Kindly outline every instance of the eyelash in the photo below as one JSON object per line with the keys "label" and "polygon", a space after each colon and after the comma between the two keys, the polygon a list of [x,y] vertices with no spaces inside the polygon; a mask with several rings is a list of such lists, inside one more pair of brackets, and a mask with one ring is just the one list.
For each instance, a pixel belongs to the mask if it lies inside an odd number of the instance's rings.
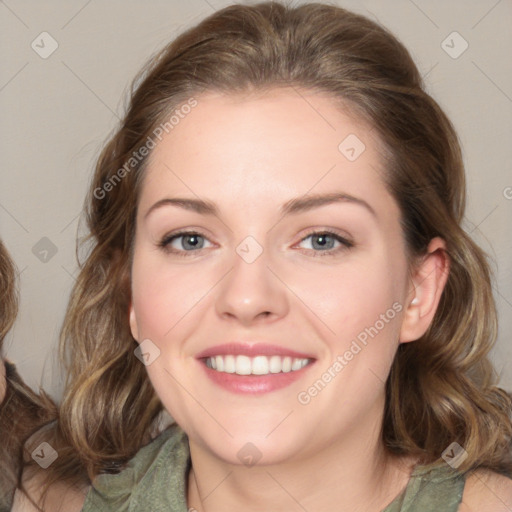
{"label": "eyelash", "polygon": [[[298,242],[300,243],[313,236],[317,236],[326,235],[334,239],[342,244],[341,247],[336,248],[323,251],[316,251],[312,249],[307,249],[307,251],[313,251],[313,257],[335,256],[340,252],[354,247],[354,243],[346,238],[333,231],[325,230],[316,230],[309,233]],[[199,232],[193,231],[180,231],[165,236],[158,244],[159,247],[166,252],[182,257],[188,257],[202,250],[194,251],[186,251],[170,249],[170,243],[176,239],[186,235],[199,236],[206,239],[208,238]]]}

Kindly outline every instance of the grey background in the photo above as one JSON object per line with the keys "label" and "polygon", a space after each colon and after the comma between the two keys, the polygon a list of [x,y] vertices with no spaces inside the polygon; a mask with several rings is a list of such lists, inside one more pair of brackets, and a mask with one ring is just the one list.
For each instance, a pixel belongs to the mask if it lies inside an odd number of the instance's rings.
{"label": "grey background", "polygon": [[[0,0],[0,105],[1,111],[0,234],[20,271],[21,307],[17,322],[5,341],[5,355],[16,363],[23,377],[33,388],[41,385],[59,400],[62,388],[61,375],[55,364],[58,335],[71,286],[76,275],[75,238],[83,229],[79,221],[86,189],[102,143],[123,112],[127,86],[146,59],[177,34],[231,1],[191,0],[186,2],[153,0],[147,2],[119,0],[44,1]],[[499,341],[492,354],[504,388],[512,390],[511,344],[512,322],[512,185],[512,73],[510,56],[512,45],[512,0],[482,0],[432,1],[420,0],[364,1],[341,0],[335,3],[376,19],[396,34],[411,52],[427,82],[428,89],[454,122],[463,146],[468,180],[467,229],[494,261],[495,292],[500,318]],[[31,46],[33,41],[42,48],[40,33],[47,32],[59,43],[56,51],[44,60]],[[456,30],[469,45],[465,52],[453,59],[466,43],[457,36],[448,36]],[[44,50],[50,49],[50,40],[45,38]]]}

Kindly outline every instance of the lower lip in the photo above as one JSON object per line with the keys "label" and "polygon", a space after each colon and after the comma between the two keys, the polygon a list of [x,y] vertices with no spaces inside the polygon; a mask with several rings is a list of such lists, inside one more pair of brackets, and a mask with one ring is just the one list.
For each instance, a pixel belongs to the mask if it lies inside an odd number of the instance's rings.
{"label": "lower lip", "polygon": [[302,377],[314,363],[313,361],[299,370],[285,373],[279,373],[263,375],[249,375],[245,376],[232,373],[219,372],[206,366],[203,360],[200,363],[207,375],[214,383],[231,392],[241,394],[259,394],[266,393],[278,390],[290,385]]}

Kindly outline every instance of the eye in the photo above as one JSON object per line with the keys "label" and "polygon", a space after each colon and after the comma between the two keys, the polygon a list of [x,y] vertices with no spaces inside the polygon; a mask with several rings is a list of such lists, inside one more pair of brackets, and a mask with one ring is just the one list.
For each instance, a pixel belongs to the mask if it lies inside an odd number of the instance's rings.
{"label": "eye", "polygon": [[311,239],[311,243],[312,249],[307,249],[315,252],[314,256],[322,256],[333,255],[350,248],[354,246],[353,242],[331,231],[314,231],[300,241],[300,244],[307,240]]}
{"label": "eye", "polygon": [[[195,231],[183,231],[167,235],[157,244],[166,252],[186,257],[205,248],[205,242],[210,243],[206,237],[200,233]],[[313,251],[313,256],[322,256],[333,255],[350,248],[354,246],[353,242],[334,232],[330,231],[313,231],[301,240],[300,244],[311,238],[312,244],[312,249],[307,248],[308,251]]]}
{"label": "eye", "polygon": [[196,252],[204,248],[204,244],[207,239],[206,237],[199,233],[194,231],[184,231],[168,235],[167,235],[157,244],[166,251],[181,256],[187,256],[191,253]]}

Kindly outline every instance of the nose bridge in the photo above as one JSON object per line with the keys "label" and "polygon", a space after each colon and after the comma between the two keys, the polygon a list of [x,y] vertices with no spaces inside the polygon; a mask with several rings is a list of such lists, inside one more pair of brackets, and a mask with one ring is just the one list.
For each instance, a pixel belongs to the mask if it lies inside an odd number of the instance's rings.
{"label": "nose bridge", "polygon": [[236,246],[233,258],[233,267],[221,284],[216,304],[218,314],[222,316],[235,317],[244,324],[248,324],[260,317],[269,317],[276,318],[285,314],[287,310],[287,304],[284,286],[269,268],[272,264],[270,259],[271,251],[266,249],[254,236],[248,235]]}

